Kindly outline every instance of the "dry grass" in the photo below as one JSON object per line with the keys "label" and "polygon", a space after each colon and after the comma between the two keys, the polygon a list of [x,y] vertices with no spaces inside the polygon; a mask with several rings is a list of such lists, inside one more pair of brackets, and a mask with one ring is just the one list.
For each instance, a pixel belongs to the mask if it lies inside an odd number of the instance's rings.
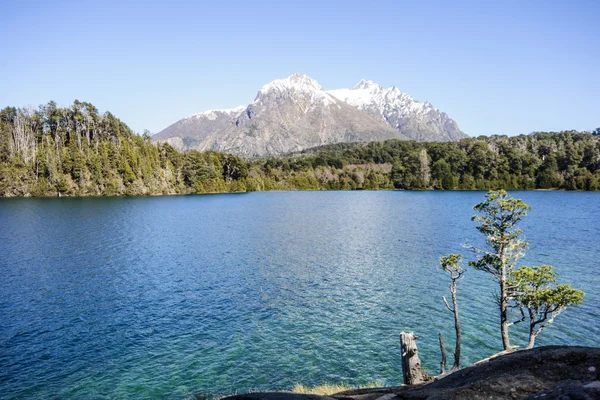
{"label": "dry grass", "polygon": [[376,381],[366,385],[356,386],[350,386],[344,383],[340,384],[323,384],[311,387],[306,386],[302,384],[297,384],[293,386],[292,392],[296,393],[305,394],[311,394],[325,396],[333,395],[334,394],[345,391],[359,389],[374,388],[383,387],[384,385],[382,381]]}

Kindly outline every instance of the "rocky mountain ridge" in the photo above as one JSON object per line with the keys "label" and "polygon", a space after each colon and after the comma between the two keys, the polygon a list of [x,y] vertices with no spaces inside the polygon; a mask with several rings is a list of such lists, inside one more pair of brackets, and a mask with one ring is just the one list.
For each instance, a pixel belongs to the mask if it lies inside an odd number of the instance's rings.
{"label": "rocky mountain ridge", "polygon": [[305,75],[294,74],[288,78],[275,80],[262,87],[251,104],[227,110],[213,110],[200,113],[180,120],[153,136],[154,141],[166,142],[181,150],[193,149],[223,151],[246,157],[277,155],[331,143],[382,141],[390,139],[407,139],[437,141],[457,140],[465,136],[458,128],[455,122],[428,103],[421,103],[393,87],[385,89],[371,81],[362,81],[352,89],[325,91],[316,81]]}
{"label": "rocky mountain ridge", "polygon": [[327,92],[377,119],[382,120],[411,139],[419,141],[450,141],[459,140],[467,136],[459,128],[456,122],[445,113],[438,110],[430,102],[419,102],[409,95],[402,92],[397,87],[384,88],[370,80],[361,80],[353,89],[340,89]]}

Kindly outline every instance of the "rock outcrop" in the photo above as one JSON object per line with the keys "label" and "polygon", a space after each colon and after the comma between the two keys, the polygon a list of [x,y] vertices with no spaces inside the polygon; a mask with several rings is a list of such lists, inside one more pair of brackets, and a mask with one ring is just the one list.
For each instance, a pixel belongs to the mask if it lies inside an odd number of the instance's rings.
{"label": "rock outcrop", "polygon": [[522,350],[493,357],[445,376],[423,385],[372,389],[361,389],[339,393],[328,397],[283,393],[263,393],[233,396],[225,399],[230,400],[400,400],[406,399],[421,400],[455,399],[459,400],[500,399],[516,399],[573,400],[578,399],[585,400],[600,399],[600,348],[559,346],[549,346],[526,350]]}

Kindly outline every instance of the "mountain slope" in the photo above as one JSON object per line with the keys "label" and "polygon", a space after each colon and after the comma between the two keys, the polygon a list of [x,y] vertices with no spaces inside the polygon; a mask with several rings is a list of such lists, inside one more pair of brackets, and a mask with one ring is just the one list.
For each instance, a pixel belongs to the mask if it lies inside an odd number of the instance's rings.
{"label": "mountain slope", "polygon": [[347,89],[331,90],[327,92],[377,119],[385,122],[411,139],[421,141],[452,141],[468,137],[459,128],[455,121],[449,118],[447,114],[440,111],[427,102],[420,102],[394,87],[384,88],[374,82],[362,79],[353,89]]}
{"label": "mountain slope", "polygon": [[364,113],[356,112],[355,108],[325,92],[315,81],[305,75],[295,74],[288,78],[274,81],[264,86],[258,93],[253,103],[221,129],[197,146],[203,150],[212,149],[247,156],[275,155],[331,143],[381,141],[394,138],[401,139],[406,138],[384,123]]}
{"label": "mountain slope", "polygon": [[221,128],[234,116],[242,112],[245,108],[243,105],[232,109],[210,110],[196,114],[178,121],[163,130],[152,137],[153,140],[168,143],[179,150],[183,150],[195,147]]}

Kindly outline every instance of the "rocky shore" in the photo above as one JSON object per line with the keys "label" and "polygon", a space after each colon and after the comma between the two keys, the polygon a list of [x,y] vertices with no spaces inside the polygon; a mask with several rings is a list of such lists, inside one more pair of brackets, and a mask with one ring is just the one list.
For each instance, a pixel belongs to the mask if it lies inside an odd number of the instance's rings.
{"label": "rocky shore", "polygon": [[538,399],[585,400],[600,399],[600,348],[564,346],[548,346],[526,350],[522,350],[493,357],[421,385],[355,390],[338,393],[328,397],[322,396],[281,392],[253,393],[228,397],[223,400],[392,400],[413,399],[417,400],[460,399],[476,400],[481,399]]}

